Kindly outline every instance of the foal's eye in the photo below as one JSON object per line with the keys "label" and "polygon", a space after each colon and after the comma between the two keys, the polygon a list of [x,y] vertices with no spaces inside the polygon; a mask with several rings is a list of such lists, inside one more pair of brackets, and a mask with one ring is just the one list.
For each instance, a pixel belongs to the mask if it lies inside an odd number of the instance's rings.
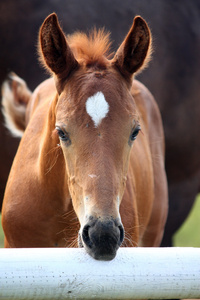
{"label": "foal's eye", "polygon": [[69,134],[61,129],[60,127],[56,126],[56,130],[60,139],[61,140],[65,142],[70,142]]}
{"label": "foal's eye", "polygon": [[133,131],[130,137],[130,140],[133,141],[135,140],[138,134],[141,129],[142,128],[138,125]]}

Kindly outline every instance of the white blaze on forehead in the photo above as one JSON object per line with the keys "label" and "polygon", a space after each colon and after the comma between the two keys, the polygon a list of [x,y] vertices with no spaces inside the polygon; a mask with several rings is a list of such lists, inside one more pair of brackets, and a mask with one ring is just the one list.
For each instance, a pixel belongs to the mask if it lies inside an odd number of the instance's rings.
{"label": "white blaze on forehead", "polygon": [[105,118],[109,110],[109,106],[102,92],[97,92],[96,94],[88,98],[86,102],[86,110],[88,114],[89,114],[93,121],[96,128],[99,124],[100,124],[103,118]]}

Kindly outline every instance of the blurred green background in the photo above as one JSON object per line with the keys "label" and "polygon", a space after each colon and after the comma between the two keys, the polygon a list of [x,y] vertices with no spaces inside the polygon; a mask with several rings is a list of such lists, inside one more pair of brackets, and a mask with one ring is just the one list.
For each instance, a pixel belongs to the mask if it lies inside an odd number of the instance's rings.
{"label": "blurred green background", "polygon": [[[200,194],[196,199],[193,207],[188,217],[182,226],[176,233],[173,238],[173,242],[174,246],[179,247],[200,247]],[[1,225],[0,227],[0,246],[2,249],[3,245],[3,231]]]}

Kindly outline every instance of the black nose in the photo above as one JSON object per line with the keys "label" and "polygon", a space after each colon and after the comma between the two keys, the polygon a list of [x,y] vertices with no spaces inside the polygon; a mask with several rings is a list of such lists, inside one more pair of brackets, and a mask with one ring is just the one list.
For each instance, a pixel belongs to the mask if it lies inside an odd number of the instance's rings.
{"label": "black nose", "polygon": [[118,249],[123,241],[124,237],[124,230],[122,225],[118,218],[117,220],[109,219],[103,221],[100,219],[96,219],[90,218],[90,220],[84,227],[82,231],[82,238],[83,244],[87,252],[94,258],[98,260],[112,260],[115,256]]}

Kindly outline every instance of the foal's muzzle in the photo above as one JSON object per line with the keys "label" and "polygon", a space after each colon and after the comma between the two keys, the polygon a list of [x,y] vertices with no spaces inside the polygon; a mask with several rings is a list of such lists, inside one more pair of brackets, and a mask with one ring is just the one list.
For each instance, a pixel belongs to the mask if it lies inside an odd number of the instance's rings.
{"label": "foal's muzzle", "polygon": [[124,237],[124,230],[122,225],[119,219],[114,220],[111,218],[105,220],[90,218],[89,222],[85,225],[80,233],[81,240],[80,242],[80,246],[83,245],[88,253],[94,258],[98,260],[112,260],[116,255],[118,249],[123,241]]}

